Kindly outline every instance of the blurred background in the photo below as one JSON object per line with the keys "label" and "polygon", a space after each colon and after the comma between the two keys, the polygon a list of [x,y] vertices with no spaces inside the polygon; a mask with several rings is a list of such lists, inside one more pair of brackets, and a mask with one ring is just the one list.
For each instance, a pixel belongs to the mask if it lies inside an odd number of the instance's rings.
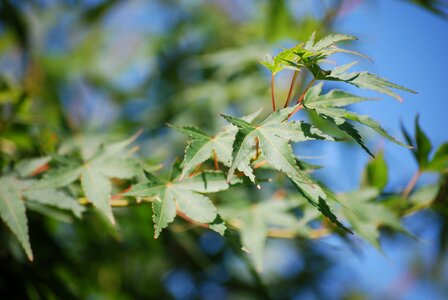
{"label": "blurred background", "polygon": [[[374,62],[360,61],[357,67],[418,91],[419,95],[404,95],[404,103],[383,99],[354,106],[355,110],[377,119],[394,136],[401,137],[401,124],[412,131],[415,115],[420,114],[420,123],[435,148],[448,140],[446,76],[448,40],[447,1],[367,0],[181,0],[121,1],[99,0],[42,0],[28,1],[0,0],[0,104],[17,95],[27,94],[11,105],[2,107],[0,129],[1,163],[5,164],[19,157],[40,155],[54,150],[63,139],[87,133],[91,136],[129,136],[140,128],[145,128],[139,142],[139,156],[148,162],[163,162],[167,165],[184,154],[185,138],[164,124],[196,125],[213,133],[224,124],[218,113],[243,115],[261,108],[270,109],[269,73],[258,63],[265,53],[273,53],[307,39],[314,30],[321,36],[331,32],[353,34],[360,40],[348,46],[373,58]],[[115,209],[119,230],[112,230],[91,211],[81,221],[63,222],[29,212],[30,234],[36,260],[32,263],[12,257],[6,248],[20,250],[5,237],[5,230],[0,231],[0,293],[18,299],[257,299],[264,297],[244,265],[216,233],[198,229],[185,231],[175,225],[159,239],[154,241],[150,206]],[[333,236],[315,240],[268,240],[263,278],[274,299],[448,299],[448,265],[446,257],[448,229],[447,221],[435,212],[424,211],[404,219],[405,225],[417,238],[384,233],[381,252],[361,240],[350,246]],[[315,175],[338,193],[358,188],[363,169],[369,158],[363,151],[349,144],[321,144],[309,143],[296,150],[299,157],[310,157],[325,167]],[[369,146],[376,151],[384,150],[390,173],[387,190],[401,191],[417,168],[410,152],[383,140],[367,131]],[[285,98],[292,73],[285,72],[276,77],[278,99]],[[435,176],[424,174],[417,184],[431,183],[437,180]],[[338,63],[349,60],[345,55],[335,56]],[[356,91],[357,94],[374,97],[378,95]]]}

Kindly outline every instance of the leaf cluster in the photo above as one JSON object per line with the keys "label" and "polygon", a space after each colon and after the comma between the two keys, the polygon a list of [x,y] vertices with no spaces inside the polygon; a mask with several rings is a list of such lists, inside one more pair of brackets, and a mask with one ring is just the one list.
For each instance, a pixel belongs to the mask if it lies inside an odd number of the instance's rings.
{"label": "leaf cluster", "polygon": [[[296,104],[261,116],[261,110],[247,116],[239,117],[221,114],[228,123],[213,136],[193,126],[170,126],[189,137],[182,162],[173,164],[170,175],[166,176],[132,156],[129,147],[138,135],[117,143],[103,144],[88,150],[82,148],[72,152],[62,149],[57,154],[21,161],[0,177],[0,209],[1,217],[18,239],[30,260],[32,255],[28,234],[26,209],[34,209],[55,216],[55,211],[67,211],[80,218],[88,206],[95,208],[112,224],[116,223],[113,211],[114,206],[151,203],[155,239],[178,217],[199,227],[209,228],[228,238],[236,233],[241,247],[249,253],[257,270],[262,269],[264,247],[268,237],[312,239],[335,233],[345,238],[355,233],[379,248],[380,228],[387,227],[399,232],[407,232],[400,222],[400,217],[421,207],[424,201],[411,200],[411,205],[404,205],[401,195],[386,195],[387,177],[387,165],[382,152],[374,155],[352,122],[367,126],[394,143],[407,147],[386,132],[377,121],[349,110],[347,106],[369,99],[335,89],[323,93],[323,83],[312,84],[316,81],[339,81],[401,99],[392,89],[414,92],[409,89],[392,83],[368,72],[348,72],[353,63],[326,70],[320,65],[335,53],[361,54],[340,48],[335,44],[357,39],[348,35],[329,35],[317,41],[314,33],[308,41],[281,52],[263,63],[274,75],[285,69],[297,71],[308,70],[314,77],[309,87],[305,89]],[[343,134],[351,138],[373,158],[366,167],[360,189],[349,193],[337,194],[311,176],[316,167],[297,157],[293,151],[295,145],[309,141],[339,142],[345,140],[334,136],[326,127],[295,120],[291,117],[300,110],[312,112],[323,120],[331,123]],[[431,144],[416,122],[416,138],[414,142],[404,130],[406,140],[411,147],[422,171],[446,172],[448,159],[446,144],[442,145],[430,160]],[[418,190],[410,199],[420,199],[422,193],[431,203],[436,195]],[[243,194],[240,198],[234,190],[242,187],[258,197]],[[310,226],[314,221],[321,225],[317,228]]]}

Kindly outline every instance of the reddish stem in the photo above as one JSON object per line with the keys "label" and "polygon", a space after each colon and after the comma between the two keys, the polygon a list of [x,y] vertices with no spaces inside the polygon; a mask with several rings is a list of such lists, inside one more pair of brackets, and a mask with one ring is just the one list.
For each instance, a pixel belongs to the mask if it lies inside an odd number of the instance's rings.
{"label": "reddish stem", "polygon": [[122,199],[122,194],[124,194],[128,192],[132,189],[132,185],[128,186],[127,188],[116,194],[111,196],[112,201],[113,200],[117,200]]}
{"label": "reddish stem", "polygon": [[263,160],[263,161],[256,163],[253,167],[253,169],[256,169],[261,167],[266,164],[267,164],[267,160]]}
{"label": "reddish stem", "polygon": [[298,73],[298,71],[295,71],[292,78],[291,82],[290,87],[286,101],[284,105],[284,107],[285,109],[288,105],[294,88],[294,84],[296,80]]}
{"label": "reddish stem", "polygon": [[47,163],[43,165],[34,170],[30,175],[32,177],[44,172],[50,169],[50,165]]}
{"label": "reddish stem", "polygon": [[402,198],[407,198],[415,186],[422,173],[419,169],[413,176],[405,188],[402,193]]}
{"label": "reddish stem", "polygon": [[316,81],[318,79],[314,78],[313,78],[306,87],[305,89],[300,96],[296,103],[296,105],[299,104],[297,108],[289,115],[288,119],[290,118],[301,109],[303,108],[303,103],[302,103],[305,96],[308,91]]}
{"label": "reddish stem", "polygon": [[273,111],[277,110],[276,109],[275,100],[274,90],[275,82],[275,77],[274,73],[272,73],[271,78],[271,98]]}
{"label": "reddish stem", "polygon": [[301,109],[303,108],[303,105],[301,104],[298,106],[297,106],[295,110],[289,114],[288,119],[290,118],[295,114]]}
{"label": "reddish stem", "polygon": [[190,218],[183,213],[181,211],[177,210],[177,215],[187,221],[193,224],[200,226],[204,228],[209,228],[208,224],[206,224],[200,223]]}
{"label": "reddish stem", "polygon": [[298,100],[296,104],[302,103],[303,100],[305,96],[308,91],[316,81],[318,79],[314,78],[313,77],[313,81],[312,79],[309,84],[308,84]]}

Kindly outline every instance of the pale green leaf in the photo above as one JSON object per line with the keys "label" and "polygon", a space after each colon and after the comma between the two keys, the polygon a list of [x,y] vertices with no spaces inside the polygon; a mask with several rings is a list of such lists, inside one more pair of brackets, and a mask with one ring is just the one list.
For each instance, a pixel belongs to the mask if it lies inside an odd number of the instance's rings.
{"label": "pale green leaf", "polygon": [[174,202],[174,196],[171,192],[164,188],[158,196],[158,199],[152,203],[153,214],[154,230],[154,238],[157,239],[163,229],[167,227],[174,219],[176,215],[176,206]]}
{"label": "pale green leaf", "polygon": [[139,130],[139,131],[129,138],[125,140],[109,144],[104,146],[101,152],[101,157],[103,158],[107,158],[116,156],[116,155],[121,153],[132,143],[141,135],[142,131],[143,130]]}
{"label": "pale green leaf", "polygon": [[263,257],[265,244],[266,242],[267,228],[262,216],[259,215],[258,208],[253,208],[244,221],[244,225],[241,230],[241,242],[244,250],[245,250],[249,253],[255,267],[258,272],[262,272],[263,262]]}
{"label": "pale green leaf", "polygon": [[136,176],[140,169],[138,164],[134,161],[129,159],[113,158],[109,158],[107,159],[103,159],[92,161],[90,166],[100,173],[108,177],[123,179],[129,179]]}
{"label": "pale green leaf", "polygon": [[316,52],[319,51],[323,50],[339,42],[345,41],[356,40],[357,40],[357,38],[353,36],[349,35],[339,34],[330,34],[332,35],[328,35],[321,39],[309,48],[310,43],[307,43],[305,49]]}
{"label": "pale green leaf", "polygon": [[322,88],[323,82],[314,86],[309,90],[305,96],[304,101],[304,107],[313,109],[318,108],[341,107],[360,102],[365,101],[370,99],[365,98],[354,95],[341,90],[332,90],[326,94],[320,95]]}
{"label": "pale green leaf", "polygon": [[313,109],[319,116],[332,122],[352,137],[366,152],[373,156],[369,149],[366,146],[360,135],[350,124],[346,122],[347,119],[358,122],[373,129],[378,133],[396,144],[406,147],[408,146],[400,142],[388,134],[381,126],[378,122],[365,115],[359,115],[339,107],[344,106],[354,103],[366,100],[365,98],[361,98],[338,90],[334,90],[324,95],[318,96],[322,89],[322,85],[317,85],[310,89],[304,99],[304,106],[309,109]]}
{"label": "pale green leaf", "polygon": [[[176,208],[189,218],[197,222],[206,224],[214,222],[217,216],[217,212],[215,207],[208,197],[199,193],[209,193],[216,192],[227,189],[229,185],[223,173],[219,172],[203,172],[191,177],[187,177],[183,180],[179,180],[179,177],[175,178],[170,181],[166,181],[155,178],[152,174],[147,174],[149,182],[140,183],[132,187],[131,191],[127,192],[124,196],[145,197],[152,197],[156,199],[153,203],[153,215],[155,230],[155,237],[157,238],[162,230],[172,222],[176,214]],[[216,230],[222,231],[224,226],[216,224]]]}
{"label": "pale green leaf", "polygon": [[439,192],[440,187],[436,183],[431,185],[423,186],[418,189],[410,195],[410,197],[406,200],[411,204],[411,208],[407,210],[407,214],[425,209],[430,207],[435,200]]}
{"label": "pale green leaf", "polygon": [[2,219],[16,236],[24,250],[29,260],[33,261],[33,256],[29,239],[28,228],[25,205],[21,197],[19,189],[17,187],[14,179],[10,177],[0,178],[0,215]]}
{"label": "pale green leaf", "polygon": [[48,163],[51,159],[51,157],[47,156],[43,157],[22,160],[16,165],[16,169],[19,175],[22,177],[30,176],[37,170],[41,167]]}
{"label": "pale green leaf", "polygon": [[328,74],[323,75],[322,71],[318,74],[317,79],[325,80],[329,80],[342,81],[351,84],[360,88],[366,89],[378,92],[384,94],[388,95],[400,101],[403,99],[390,88],[401,90],[415,94],[416,92],[403,86],[390,82],[373,74],[364,71],[360,72],[356,72],[348,73],[344,72],[353,64],[349,64],[340,67],[333,70]]}
{"label": "pale green leaf", "polygon": [[180,211],[181,211],[187,216],[191,219],[197,222],[204,223],[210,223],[214,221],[216,217],[217,213],[216,208],[209,198],[200,194],[190,191],[186,190],[172,189],[171,191]]}
{"label": "pale green leaf", "polygon": [[68,185],[78,179],[81,174],[83,170],[81,166],[77,165],[79,166],[73,167],[65,167],[55,170],[46,173],[42,180],[39,181],[36,185],[32,187],[33,189],[56,188],[63,187]]}
{"label": "pale green leaf", "polygon": [[94,168],[90,167],[89,165],[85,165],[82,170],[81,177],[81,183],[85,194],[88,200],[113,224],[115,224],[115,221],[110,204],[111,192],[111,185],[109,180],[105,176],[100,173]]}
{"label": "pale green leaf", "polygon": [[387,226],[401,232],[405,233],[407,232],[401,224],[397,215],[379,202],[375,201],[379,194],[378,190],[374,189],[365,189],[356,191],[339,195],[338,198],[341,202],[343,204],[341,212],[345,216],[352,226],[354,231],[368,241],[377,248],[379,248],[379,238],[380,234],[379,229],[382,226]]}
{"label": "pale green leaf", "polygon": [[85,210],[85,207],[81,205],[74,199],[69,196],[63,192],[51,189],[43,189],[41,190],[32,190],[23,192],[23,196],[29,201],[31,201],[46,205],[55,207],[60,209],[67,210],[71,211],[76,217],[80,218],[82,214]]}

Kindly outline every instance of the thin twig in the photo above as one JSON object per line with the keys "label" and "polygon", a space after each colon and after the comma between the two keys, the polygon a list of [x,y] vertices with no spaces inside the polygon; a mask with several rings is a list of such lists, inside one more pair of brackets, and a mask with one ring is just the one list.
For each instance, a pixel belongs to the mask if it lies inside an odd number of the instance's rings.
{"label": "thin twig", "polygon": [[297,104],[298,104],[302,103],[305,96],[308,91],[316,81],[318,79],[314,78],[312,79],[314,80],[311,80],[304,90],[301,95],[298,99],[296,103]]}
{"label": "thin twig", "polygon": [[286,108],[289,104],[290,99],[294,88],[294,84],[296,80],[298,73],[300,72],[296,70],[293,75],[290,86],[288,94],[286,101],[284,105],[284,108]]}
{"label": "thin twig", "polygon": [[402,193],[402,198],[405,199],[407,198],[415,186],[422,173],[421,170],[418,170],[412,177],[405,188]]}
{"label": "thin twig", "polygon": [[303,108],[303,100],[305,96],[308,91],[316,81],[318,79],[314,78],[313,78],[306,87],[298,99],[296,103],[296,105],[299,104],[297,108],[289,115],[288,119],[290,118],[302,108]]}
{"label": "thin twig", "polygon": [[301,103],[293,112],[292,111],[288,117],[288,119],[290,118],[301,109],[303,108],[303,106]]}

